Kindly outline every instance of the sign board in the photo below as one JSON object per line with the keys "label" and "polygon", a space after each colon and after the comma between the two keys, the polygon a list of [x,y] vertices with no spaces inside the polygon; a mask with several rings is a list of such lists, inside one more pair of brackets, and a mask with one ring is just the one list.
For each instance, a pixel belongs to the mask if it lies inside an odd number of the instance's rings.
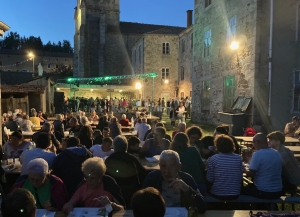
{"label": "sign board", "polygon": [[114,92],[114,89],[107,89],[107,92]]}

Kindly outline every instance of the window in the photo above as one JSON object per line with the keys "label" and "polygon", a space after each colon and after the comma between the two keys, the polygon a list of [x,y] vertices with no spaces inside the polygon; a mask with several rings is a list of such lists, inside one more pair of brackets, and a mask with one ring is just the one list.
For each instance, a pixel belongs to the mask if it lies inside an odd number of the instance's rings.
{"label": "window", "polygon": [[181,92],[180,97],[181,95],[181,99],[184,98],[184,92]]}
{"label": "window", "polygon": [[296,111],[300,111],[300,71],[296,71],[294,77],[294,110]]}
{"label": "window", "polygon": [[59,67],[57,63],[55,68],[58,69]]}
{"label": "window", "polygon": [[169,79],[170,75],[169,74],[169,68],[162,68],[162,79]]}
{"label": "window", "polygon": [[205,0],[205,8],[209,6],[210,5],[211,5],[212,0]]}
{"label": "window", "polygon": [[235,76],[227,76],[226,78],[225,76],[224,87],[224,103],[223,107],[224,111],[229,111],[234,102],[235,90]]}
{"label": "window", "polygon": [[141,63],[141,51],[142,53],[141,49],[141,45],[139,45],[139,63]]}
{"label": "window", "polygon": [[185,41],[186,40],[182,39],[181,47],[182,49],[182,53],[186,52],[185,51]]}
{"label": "window", "polygon": [[170,43],[166,42],[162,44],[163,48],[163,54],[170,54],[169,44]]}
{"label": "window", "polygon": [[181,80],[184,80],[184,66],[182,66],[181,69]]}
{"label": "window", "polygon": [[296,41],[300,41],[300,4],[298,4],[297,7],[297,12],[296,23],[296,27],[297,31],[296,32]]}
{"label": "window", "polygon": [[203,81],[202,86],[202,95],[201,110],[210,110],[210,82],[208,79],[207,81]]}
{"label": "window", "polygon": [[233,17],[229,19],[229,24],[227,30],[227,43],[230,43],[235,40],[236,34],[236,16],[233,16]]}
{"label": "window", "polygon": [[47,67],[49,70],[51,68],[51,64],[48,64]]}
{"label": "window", "polygon": [[4,65],[3,64],[2,60],[1,62],[0,60],[0,66]]}
{"label": "window", "polygon": [[204,38],[204,50],[203,54],[204,52],[204,57],[208,57],[210,55],[211,39],[211,30],[207,30],[205,33]]}

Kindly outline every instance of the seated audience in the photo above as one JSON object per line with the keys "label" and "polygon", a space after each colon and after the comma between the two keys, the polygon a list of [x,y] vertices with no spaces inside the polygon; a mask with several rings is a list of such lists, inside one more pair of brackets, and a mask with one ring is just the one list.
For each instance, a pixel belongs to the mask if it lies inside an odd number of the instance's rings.
{"label": "seated audience", "polygon": [[184,122],[180,122],[178,125],[178,129],[172,132],[172,139],[174,139],[175,135],[178,133],[183,132],[183,134],[186,130],[186,123]]}
{"label": "seated audience", "polygon": [[166,205],[164,199],[158,190],[154,188],[150,187],[146,188],[138,191],[133,195],[131,204],[133,211],[133,213],[134,217],[164,217],[165,215],[166,209]]}
{"label": "seated audience", "polygon": [[110,128],[108,127],[104,127],[103,130],[103,138],[111,137],[110,136]]}
{"label": "seated audience", "polygon": [[142,141],[146,141],[144,140],[146,132],[151,129],[149,124],[147,124],[147,120],[146,118],[142,118],[141,121],[141,123],[139,127],[138,128],[137,132],[138,138]]}
{"label": "seated audience", "polygon": [[284,134],[278,131],[275,131],[267,135],[267,137],[269,140],[269,147],[270,147],[278,151],[281,156],[282,164],[282,180],[283,190],[286,191],[293,190],[297,188],[300,184],[300,169],[299,164],[292,151],[284,146],[285,138]]}
{"label": "seated audience", "polygon": [[182,164],[181,171],[185,172],[191,175],[194,179],[195,180],[199,190],[200,190],[201,194],[205,194],[206,192],[205,177],[205,166],[197,149],[189,144],[189,140],[186,134],[181,132],[176,134],[170,148],[178,153]]}
{"label": "seated audience", "polygon": [[61,179],[53,175],[49,174],[49,169],[48,164],[43,158],[37,158],[30,161],[27,165],[27,169],[28,175],[24,175],[19,177],[16,182],[11,189],[19,188],[23,188],[28,190],[34,195],[36,203],[37,209],[46,209],[50,211],[54,211],[61,210],[63,206],[66,202],[68,198],[68,195],[64,184]]}
{"label": "seated audience", "polygon": [[47,122],[47,118],[45,114],[44,115],[42,111],[39,111],[38,116],[40,119],[40,125],[42,125]]}
{"label": "seated audience", "polygon": [[280,154],[275,150],[268,147],[268,143],[267,138],[265,135],[259,133],[254,136],[253,141],[253,147],[257,150],[253,154],[251,162],[249,166],[249,170],[245,168],[245,172],[247,176],[252,177],[254,181],[254,185],[249,185],[244,189],[242,193],[245,194],[264,199],[277,199],[281,196],[282,192],[282,182],[281,178],[282,168],[282,160]]}
{"label": "seated audience", "polygon": [[122,131],[121,126],[118,122],[117,118],[115,117],[111,118],[108,128],[109,127],[110,129],[110,135],[113,139],[114,138],[119,135],[122,135]]}
{"label": "seated audience", "polygon": [[208,182],[212,185],[210,191],[212,196],[222,200],[233,200],[239,197],[241,188],[241,184],[243,176],[243,167],[242,160],[240,155],[234,154],[235,147],[232,139],[227,135],[222,135],[216,136],[215,141],[215,145],[218,153],[209,158],[207,162],[207,178]]}
{"label": "seated audience", "polygon": [[31,192],[25,189],[15,189],[5,197],[3,199],[1,206],[1,211],[2,217],[36,217],[36,202],[34,197]]}
{"label": "seated audience", "polygon": [[299,117],[295,116],[292,118],[292,122],[287,123],[285,127],[284,132],[285,136],[290,137],[294,137],[294,135],[298,127],[299,127],[298,124]]}
{"label": "seated audience", "polygon": [[53,131],[53,125],[49,123],[44,123],[41,130],[37,132],[32,135],[32,139],[36,144],[38,138],[41,133],[47,133],[50,137],[52,144],[53,145],[54,145],[56,149],[60,149],[60,143],[56,138]]}
{"label": "seated audience", "polygon": [[41,128],[40,126],[41,120],[38,116],[37,118],[37,113],[34,109],[32,112],[32,116],[28,119],[33,123],[34,127],[31,129],[34,131],[40,130]]}
{"label": "seated audience", "polygon": [[107,119],[107,116],[105,115],[101,117],[97,126],[97,130],[98,128],[103,134],[103,129],[106,127],[108,127],[109,123]]}
{"label": "seated audience", "polygon": [[97,144],[91,147],[90,150],[92,152],[93,156],[96,156],[101,158],[105,158],[111,155],[115,151],[112,148],[112,143],[113,141],[111,137],[107,137],[102,139],[102,145]]}
{"label": "seated audience", "polygon": [[64,137],[64,129],[63,116],[61,114],[57,114],[56,116],[56,120],[53,122],[54,130],[55,137],[61,142]]}
{"label": "seated audience", "polygon": [[122,125],[120,126],[131,126],[131,125],[130,121],[126,118],[126,114],[122,114],[122,119],[118,122]]}
{"label": "seated audience", "polygon": [[140,151],[140,157],[152,157],[156,155],[160,155],[163,150],[165,150],[169,149],[170,145],[170,141],[165,139],[164,138],[166,131],[166,129],[162,127],[157,127],[153,136],[155,137],[147,140],[146,140]]}
{"label": "seated audience", "polygon": [[69,133],[71,133],[71,132],[75,135],[73,136],[77,136],[82,126],[83,125],[79,125],[78,120],[76,118],[72,117],[69,121],[69,126],[70,128]]}
{"label": "seated audience", "polygon": [[138,156],[141,148],[140,147],[141,140],[137,137],[135,136],[133,136],[129,138],[128,141],[128,148],[127,152],[131,154],[136,155]]}
{"label": "seated audience", "polygon": [[16,122],[19,128],[21,128],[21,125],[23,121],[22,114],[20,113],[19,112],[16,116],[15,122]]}
{"label": "seated audience", "polygon": [[84,176],[81,170],[81,166],[84,161],[93,156],[85,147],[80,147],[80,140],[75,137],[70,137],[66,142],[66,148],[60,154],[56,156],[53,162],[52,170],[52,174],[56,175],[62,179],[67,189],[68,193],[70,197],[74,194],[78,186],[84,178]]}
{"label": "seated audience", "polygon": [[95,110],[91,112],[89,119],[92,123],[100,121],[99,120],[99,118],[95,111]]}
{"label": "seated audience", "polygon": [[51,170],[53,162],[53,161],[56,156],[53,152],[48,152],[47,149],[51,144],[51,142],[49,134],[45,133],[40,133],[37,139],[36,144],[36,148],[32,150],[27,150],[22,153],[20,157],[20,161],[22,165],[21,175],[23,175],[27,174],[27,164],[32,160],[36,158],[41,158],[47,161],[48,165]]}
{"label": "seated audience", "polygon": [[63,210],[64,212],[69,213],[77,206],[82,207],[103,207],[108,204],[110,204],[113,210],[116,211],[123,210],[125,205],[120,188],[117,184],[114,179],[109,176],[105,175],[106,167],[103,160],[97,157],[92,158],[88,159],[82,164],[82,171],[84,174],[85,179],[72,197],[69,202],[64,205]]}
{"label": "seated audience", "polygon": [[[143,184],[143,188],[149,187],[153,187],[159,190],[163,197],[165,201],[167,207],[179,207],[183,206],[187,208],[196,205],[199,213],[204,213],[206,210],[206,205],[202,195],[199,191],[197,185],[191,175],[180,171],[181,169],[181,164],[179,156],[177,152],[170,150],[166,150],[161,153],[159,162],[160,170],[153,171],[148,174]],[[195,196],[195,199],[192,198]]]}
{"label": "seated audience", "polygon": [[235,146],[235,150],[234,153],[236,154],[240,154],[240,148],[237,142],[237,141],[234,136],[228,134],[229,130],[229,126],[225,124],[221,124],[223,125],[218,126],[215,128],[214,137],[217,135],[222,134],[228,135],[233,141]]}
{"label": "seated audience", "polygon": [[16,131],[18,130],[18,126],[17,122],[13,120],[13,116],[9,116],[9,119],[6,121],[5,126],[12,131]]}
{"label": "seated audience", "polygon": [[202,158],[205,159],[207,159],[212,156],[216,153],[215,148],[214,141],[214,137],[212,136],[204,136],[201,140],[203,144],[203,146],[206,150],[210,150],[211,151],[207,154],[204,154],[204,152]]}
{"label": "seated audience", "polygon": [[80,124],[83,126],[90,126],[90,123],[87,117],[86,116],[82,116],[80,119]]}
{"label": "seated audience", "polygon": [[22,132],[32,132],[32,127],[33,129],[34,125],[29,119],[29,116],[27,115],[23,115],[23,120],[20,127]]}
{"label": "seated audience", "polygon": [[106,174],[114,178],[119,186],[121,187],[122,193],[128,209],[130,206],[130,201],[134,192],[140,189],[146,174],[146,171],[137,158],[127,152],[128,144],[127,139],[123,136],[117,136],[113,141],[114,152],[105,160],[106,168],[107,166]]}
{"label": "seated audience", "polygon": [[[155,130],[157,127],[161,127],[165,128],[164,124],[161,122],[157,122],[154,127],[153,130],[151,129],[146,132],[145,137],[144,136],[145,141],[148,139],[153,138],[153,133],[154,135]],[[171,136],[167,134],[166,135],[165,133],[164,138],[170,141],[171,143],[172,139]]]}
{"label": "seated audience", "polygon": [[2,149],[4,154],[8,158],[19,158],[23,151],[27,150],[31,146],[31,142],[29,142],[25,141],[21,133],[17,131],[16,131],[12,133],[10,137],[11,139],[4,144]]}
{"label": "seated audience", "polygon": [[80,140],[82,146],[83,144],[87,149],[88,147],[88,149],[92,147],[93,143],[93,131],[91,127],[92,126],[89,126],[83,125],[80,130],[77,136]]}
{"label": "seated audience", "polygon": [[134,131],[136,131],[137,133],[139,126],[140,126],[142,122],[141,123],[141,118],[138,118],[136,124],[135,122]]}
{"label": "seated audience", "polygon": [[98,129],[94,129],[93,132],[93,144],[102,144],[102,141],[103,137],[102,132]]}

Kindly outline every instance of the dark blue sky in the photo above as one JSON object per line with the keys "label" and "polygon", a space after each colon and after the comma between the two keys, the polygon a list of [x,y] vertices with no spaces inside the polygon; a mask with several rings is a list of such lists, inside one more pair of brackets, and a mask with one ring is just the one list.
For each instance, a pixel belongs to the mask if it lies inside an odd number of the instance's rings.
{"label": "dark blue sky", "polygon": [[[77,0],[1,0],[1,5],[0,20],[2,21],[11,27],[11,31],[17,32],[22,36],[40,36],[44,43],[51,41],[57,42],[60,40],[68,39],[73,45],[74,25],[74,8],[76,5]],[[180,26],[186,26],[186,11],[194,8],[194,0],[120,0],[121,21],[138,22],[142,23],[157,24]]]}

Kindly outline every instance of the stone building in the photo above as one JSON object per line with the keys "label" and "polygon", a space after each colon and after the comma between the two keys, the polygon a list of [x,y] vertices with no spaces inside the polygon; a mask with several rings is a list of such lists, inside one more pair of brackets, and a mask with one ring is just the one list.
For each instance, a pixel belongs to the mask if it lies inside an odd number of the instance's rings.
{"label": "stone building", "polygon": [[142,74],[150,72],[155,72],[159,75],[154,78],[154,85],[151,78],[142,81],[142,98],[147,99],[152,99],[152,94],[155,101],[159,98],[163,98],[167,99],[172,98],[176,96],[175,92],[178,87],[178,55],[179,45],[178,34],[185,29],[181,27],[166,27],[161,29],[154,31],[146,33],[136,42],[132,49],[132,64],[133,70],[135,74]]}
{"label": "stone building", "polygon": [[0,37],[4,37],[4,32],[8,31],[10,28],[8,25],[1,21],[0,22]]}
{"label": "stone building", "polygon": [[193,61],[193,34],[192,15],[193,11],[188,9],[187,14],[187,27],[184,31],[179,34],[179,41],[178,62],[178,82],[177,97],[182,98],[191,97],[192,95],[192,83]]}
{"label": "stone building", "polygon": [[[300,114],[300,87],[299,76],[300,72],[299,33],[299,1],[295,0],[278,1],[252,0],[235,0],[223,1],[195,0],[194,48],[193,53],[194,59],[192,104],[193,103],[192,120],[199,122],[204,121],[216,124],[220,122],[218,112],[230,111],[235,99],[239,96],[250,97],[252,100],[247,111],[248,123],[265,126],[266,131],[283,130],[286,123],[290,121],[292,116]],[[233,40],[240,45],[232,44]]]}
{"label": "stone building", "polygon": [[[72,68],[73,62],[73,54],[71,53],[52,52],[38,51],[17,50],[9,49],[0,49],[0,70],[5,71],[10,71],[33,72],[38,73],[38,66],[40,62],[43,67],[43,71],[47,73],[51,73],[56,71],[59,67],[64,66],[71,66]],[[34,61],[29,55],[30,52],[32,52],[34,56]]]}

